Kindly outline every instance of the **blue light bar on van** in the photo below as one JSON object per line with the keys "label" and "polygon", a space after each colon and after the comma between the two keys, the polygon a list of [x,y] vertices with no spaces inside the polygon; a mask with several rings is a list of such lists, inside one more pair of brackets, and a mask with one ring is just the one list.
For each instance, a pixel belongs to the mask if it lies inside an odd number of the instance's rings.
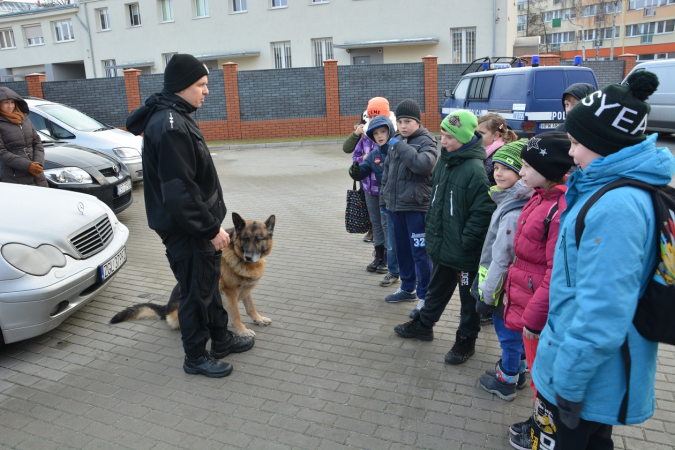
{"label": "blue light bar on van", "polygon": [[580,66],[582,63],[582,56],[580,55],[578,55],[574,57],[574,66]]}
{"label": "blue light bar on van", "polygon": [[482,65],[482,70],[489,70],[489,63],[487,62],[483,62]]}
{"label": "blue light bar on van", "polygon": [[532,55],[531,66],[534,67],[538,67],[539,65],[540,60],[538,55],[534,55],[533,57]]}
{"label": "blue light bar on van", "polygon": [[524,67],[524,63],[521,61],[519,61],[517,65],[517,67]]}

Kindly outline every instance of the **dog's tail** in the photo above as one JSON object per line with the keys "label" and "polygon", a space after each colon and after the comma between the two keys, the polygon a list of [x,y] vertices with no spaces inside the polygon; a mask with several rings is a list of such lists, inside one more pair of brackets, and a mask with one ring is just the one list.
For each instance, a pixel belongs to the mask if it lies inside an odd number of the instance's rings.
{"label": "dog's tail", "polygon": [[162,306],[151,303],[146,303],[142,304],[138,304],[127,308],[113,316],[110,322],[112,324],[149,318],[153,318],[162,320],[166,320],[168,306],[166,305]]}

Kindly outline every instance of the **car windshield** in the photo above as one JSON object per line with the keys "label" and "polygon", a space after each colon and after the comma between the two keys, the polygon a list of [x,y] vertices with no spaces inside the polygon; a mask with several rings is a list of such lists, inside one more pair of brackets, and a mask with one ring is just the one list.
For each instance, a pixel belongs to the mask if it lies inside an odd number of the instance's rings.
{"label": "car windshield", "polygon": [[59,120],[65,124],[79,131],[83,131],[88,132],[108,129],[108,126],[86,115],[75,109],[63,105],[53,104],[48,105],[41,105],[36,108],[46,113]]}

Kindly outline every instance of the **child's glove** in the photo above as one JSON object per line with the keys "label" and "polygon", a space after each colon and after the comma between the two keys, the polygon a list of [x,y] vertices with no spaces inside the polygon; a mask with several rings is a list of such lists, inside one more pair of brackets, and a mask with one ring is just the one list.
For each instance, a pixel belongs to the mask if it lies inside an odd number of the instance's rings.
{"label": "child's glove", "polygon": [[349,170],[349,174],[351,178],[356,179],[358,176],[360,172],[360,168],[359,163],[355,161]]}
{"label": "child's glove", "polygon": [[556,402],[558,406],[560,419],[564,425],[570,429],[576,429],[579,423],[580,416],[583,406],[583,402],[571,402],[561,397],[560,395],[556,394]]}
{"label": "child's glove", "polygon": [[398,141],[400,140],[395,137],[394,137],[389,141],[389,145],[393,147],[397,142],[400,142]]}

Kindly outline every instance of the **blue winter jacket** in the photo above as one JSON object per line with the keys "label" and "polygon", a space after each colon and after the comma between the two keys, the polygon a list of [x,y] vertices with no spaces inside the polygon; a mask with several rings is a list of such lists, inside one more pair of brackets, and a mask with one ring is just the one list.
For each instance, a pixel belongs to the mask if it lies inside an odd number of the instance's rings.
{"label": "blue winter jacket", "polygon": [[566,400],[583,403],[581,417],[586,420],[613,425],[617,425],[620,405],[626,389],[623,358],[620,349],[627,336],[632,362],[627,424],[641,423],[653,415],[655,404],[655,380],[658,344],[645,339],[636,330],[632,322],[639,298],[643,293],[654,268],[656,257],[656,229],[653,206],[649,193],[638,188],[624,187],[607,192],[590,209],[585,220],[585,227],[578,250],[575,237],[575,224],[580,209],[593,193],[606,184],[619,178],[637,179],[653,185],[669,184],[675,172],[675,159],[667,148],[655,148],[656,133],[639,144],[625,148],[614,154],[596,159],[583,170],[578,170],[571,175],[566,197],[567,208],[562,215],[553,266],[550,290],[550,308],[546,325],[540,336],[533,372],[534,383],[543,397],[555,404],[556,393]]}
{"label": "blue winter jacket", "polygon": [[[381,186],[381,180],[384,169],[384,163],[388,154],[389,142],[395,135],[393,124],[389,118],[385,116],[377,116],[371,120],[366,133],[367,137],[375,144],[375,149],[368,154],[360,165],[360,170],[358,175],[352,178],[358,181],[366,178],[374,172],[378,187]],[[383,126],[387,126],[389,130],[389,138],[386,143],[378,147],[373,136],[373,131]]]}

